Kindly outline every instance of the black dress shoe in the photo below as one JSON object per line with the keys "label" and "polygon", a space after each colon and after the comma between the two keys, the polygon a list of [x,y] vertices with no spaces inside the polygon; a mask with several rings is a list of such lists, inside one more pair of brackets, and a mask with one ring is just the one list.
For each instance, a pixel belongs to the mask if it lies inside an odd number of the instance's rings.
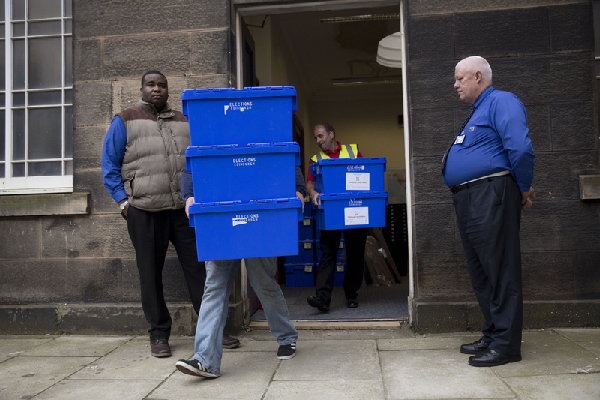
{"label": "black dress shoe", "polygon": [[151,339],[151,355],[160,358],[164,357],[168,357],[172,355],[170,347],[168,343],[168,339]]}
{"label": "black dress shoe", "polygon": [[312,295],[307,298],[307,303],[313,307],[318,308],[318,310],[324,312],[328,312],[329,310],[329,305],[324,303],[320,299]]}
{"label": "black dress shoe", "polygon": [[358,303],[356,299],[347,299],[347,308],[356,308],[358,307]]}
{"label": "black dress shoe", "polygon": [[521,355],[515,355],[503,354],[496,351],[492,349],[489,349],[484,352],[478,355],[469,357],[469,364],[476,367],[491,367],[506,364],[510,362],[517,362],[522,360]]}
{"label": "black dress shoe", "polygon": [[481,339],[469,344],[465,344],[461,345],[460,350],[461,353],[467,354],[471,354],[476,355],[481,353],[487,349],[489,345],[489,342],[486,342],[482,339]]}
{"label": "black dress shoe", "polygon": [[223,334],[222,347],[226,349],[232,349],[237,347],[240,345],[240,341],[236,338]]}

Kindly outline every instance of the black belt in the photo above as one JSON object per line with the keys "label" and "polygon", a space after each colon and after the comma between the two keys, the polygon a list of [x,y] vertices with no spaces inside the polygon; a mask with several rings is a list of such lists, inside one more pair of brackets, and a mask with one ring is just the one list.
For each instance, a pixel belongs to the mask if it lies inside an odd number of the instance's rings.
{"label": "black belt", "polygon": [[510,175],[511,174],[506,174],[504,175],[488,177],[480,179],[470,182],[450,187],[451,193],[455,194],[463,190],[480,184],[483,183],[491,181],[495,179],[505,177]]}

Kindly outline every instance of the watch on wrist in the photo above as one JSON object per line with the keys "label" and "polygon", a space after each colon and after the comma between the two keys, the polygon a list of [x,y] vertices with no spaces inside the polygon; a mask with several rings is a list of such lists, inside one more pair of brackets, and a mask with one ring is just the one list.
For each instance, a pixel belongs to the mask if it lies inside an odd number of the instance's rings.
{"label": "watch on wrist", "polygon": [[125,200],[124,202],[119,205],[122,212],[123,211],[124,211],[125,208],[128,204],[128,200]]}

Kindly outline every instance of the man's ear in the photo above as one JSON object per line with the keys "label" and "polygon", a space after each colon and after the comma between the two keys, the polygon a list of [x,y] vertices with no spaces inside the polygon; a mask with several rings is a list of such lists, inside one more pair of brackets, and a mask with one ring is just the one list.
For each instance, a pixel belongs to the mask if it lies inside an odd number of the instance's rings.
{"label": "man's ear", "polygon": [[482,75],[481,71],[476,71],[475,75],[476,79],[476,82],[479,83],[480,83],[482,79]]}

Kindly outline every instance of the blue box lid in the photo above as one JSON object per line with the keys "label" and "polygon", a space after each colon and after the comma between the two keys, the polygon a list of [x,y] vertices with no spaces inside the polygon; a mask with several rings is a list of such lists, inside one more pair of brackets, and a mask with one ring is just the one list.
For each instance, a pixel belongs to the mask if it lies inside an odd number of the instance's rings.
{"label": "blue box lid", "polygon": [[283,209],[301,209],[302,203],[300,199],[296,197],[289,198],[264,199],[260,200],[252,200],[248,202],[243,202],[238,200],[234,201],[229,201],[206,203],[194,203],[189,208],[189,214],[221,213],[232,212],[244,212],[264,210]]}
{"label": "blue box lid", "polygon": [[220,156],[229,155],[255,154],[260,153],[295,152],[299,153],[300,149],[299,145],[295,142],[280,142],[278,143],[250,143],[246,146],[239,146],[236,144],[218,145],[206,146],[188,146],[185,153],[186,157]]}
{"label": "blue box lid", "polygon": [[330,158],[322,159],[313,164],[326,165],[338,165],[367,164],[386,163],[386,157],[365,157],[363,158],[353,158],[355,159],[347,158]]}
{"label": "blue box lid", "polygon": [[191,100],[225,100],[230,99],[253,98],[291,97],[292,97],[292,110],[296,112],[297,108],[296,91],[294,86],[258,86],[256,87],[246,87],[242,89],[228,88],[187,89],[182,92],[181,97],[182,101]]}
{"label": "blue box lid", "polygon": [[[295,270],[302,270],[310,273],[315,266],[315,263],[284,263],[283,265],[286,270],[286,273],[291,273]],[[312,267],[310,271],[307,271],[307,267]]]}
{"label": "blue box lid", "polygon": [[316,175],[320,174],[320,168],[318,167],[323,167],[337,165],[355,165],[378,164],[383,164],[384,170],[385,172],[386,168],[386,157],[367,157],[365,158],[357,158],[353,159],[347,158],[334,158],[322,159],[314,163],[310,164],[311,174]]}
{"label": "blue box lid", "polygon": [[336,200],[366,199],[373,198],[388,198],[388,191],[375,191],[373,192],[354,192],[342,193],[320,194],[319,197],[319,201]]}

